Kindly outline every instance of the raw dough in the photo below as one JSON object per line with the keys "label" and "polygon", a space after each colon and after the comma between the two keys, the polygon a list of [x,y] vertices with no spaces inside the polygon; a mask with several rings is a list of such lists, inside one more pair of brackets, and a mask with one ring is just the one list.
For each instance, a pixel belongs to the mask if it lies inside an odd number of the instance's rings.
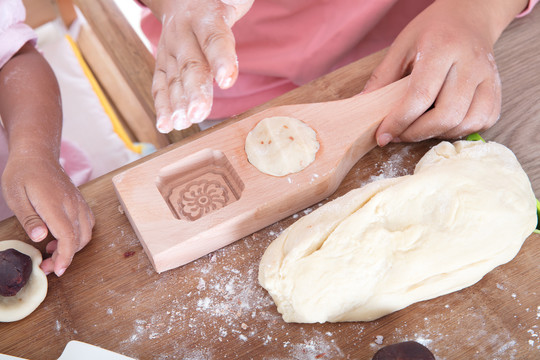
{"label": "raw dough", "polygon": [[41,253],[34,247],[21,241],[15,240],[0,241],[0,251],[6,249],[13,248],[31,257],[32,261],[32,272],[25,286],[14,296],[6,297],[0,296],[0,322],[10,322],[17,321],[27,316],[37,308],[45,298],[47,291],[47,279],[45,274],[39,267],[42,261]]}
{"label": "raw dough", "polygon": [[253,165],[260,171],[267,174],[277,176],[283,176],[301,171],[314,161],[319,145],[315,131],[302,121],[294,118],[281,116],[262,119],[247,136],[245,144],[245,149],[249,162]]}
{"label": "raw dough", "polygon": [[307,322],[370,321],[405,307],[413,303],[456,291],[475,283],[494,268],[511,260],[516,255],[524,241],[535,228],[537,222],[534,195],[527,177],[511,150],[497,143],[459,141],[453,144],[444,141],[430,150],[417,164],[414,174],[392,179],[384,179],[355,190],[321,207],[298,221],[286,230],[268,247],[260,263],[259,282],[270,294],[286,322]]}

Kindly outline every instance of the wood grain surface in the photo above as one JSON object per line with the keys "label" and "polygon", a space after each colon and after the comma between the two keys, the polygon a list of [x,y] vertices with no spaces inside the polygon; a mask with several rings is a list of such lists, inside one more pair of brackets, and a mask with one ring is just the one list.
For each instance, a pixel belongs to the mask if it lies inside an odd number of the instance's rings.
{"label": "wood grain surface", "polygon": [[[269,296],[257,283],[258,263],[266,247],[285,228],[326,201],[314,205],[187,265],[161,274],[155,273],[125,216],[120,210],[111,181],[113,173],[101,177],[82,187],[82,192],[94,210],[97,221],[92,242],[76,256],[70,268],[60,279],[49,275],[49,293],[43,304],[33,314],[18,322],[0,324],[0,352],[32,359],[56,359],[70,339],[80,340],[139,359],[370,359],[381,346],[407,340],[416,340],[430,348],[438,359],[540,359],[540,235],[530,235],[515,259],[489,273],[478,283],[461,291],[419,303],[375,321],[366,323],[310,324],[288,324],[283,322]],[[540,112],[540,6],[528,16],[514,21],[496,45],[496,56],[503,83],[503,107],[500,121],[482,136],[506,145],[514,151],[531,179],[536,195],[540,196]],[[372,150],[353,167],[331,199],[379,178],[399,176],[411,172],[416,162],[437,140],[416,144],[396,144]],[[246,113],[241,118],[272,105],[322,101],[348,97],[358,92],[383,55],[378,53],[350,65]],[[0,239],[28,239],[15,218],[0,223]],[[158,153],[189,145],[187,139]],[[219,131],[226,123],[210,131]]]}
{"label": "wood grain surface", "polygon": [[[235,241],[328,197],[335,191],[353,165],[364,155],[376,146],[375,131],[382,121],[406,93],[409,81],[407,77],[373,92],[334,101],[272,107],[200,137],[187,145],[178,147],[125,171],[113,178],[116,193],[133,228],[157,272],[162,272],[185,264]],[[308,125],[317,135],[318,148],[314,161],[301,171],[278,177],[266,174],[251,164],[245,151],[248,134],[263,120],[277,116],[294,118]],[[291,132],[289,143],[297,137],[297,132]],[[284,157],[294,155],[289,152],[283,152]],[[195,193],[201,194],[200,198],[192,197]]]}

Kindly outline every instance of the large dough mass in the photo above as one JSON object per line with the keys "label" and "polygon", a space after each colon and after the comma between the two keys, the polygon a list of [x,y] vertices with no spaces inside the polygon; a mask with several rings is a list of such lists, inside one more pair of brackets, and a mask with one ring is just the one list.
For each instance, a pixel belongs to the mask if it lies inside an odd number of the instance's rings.
{"label": "large dough mass", "polygon": [[314,161],[319,145],[315,131],[302,121],[289,117],[280,116],[262,119],[246,137],[245,149],[249,162],[253,165],[260,171],[267,174],[277,176],[283,176],[301,171]]}
{"label": "large dough mass", "polygon": [[321,207],[298,221],[286,230],[268,247],[260,263],[259,281],[270,293],[285,321],[311,323],[316,322],[369,321],[403,308],[413,303],[456,291],[475,283],[494,268],[511,260],[534,229],[537,222],[534,197],[529,180],[512,152],[501,144],[459,141],[453,144],[444,141],[430,150],[417,164],[414,174],[392,179],[384,179],[355,190]]}

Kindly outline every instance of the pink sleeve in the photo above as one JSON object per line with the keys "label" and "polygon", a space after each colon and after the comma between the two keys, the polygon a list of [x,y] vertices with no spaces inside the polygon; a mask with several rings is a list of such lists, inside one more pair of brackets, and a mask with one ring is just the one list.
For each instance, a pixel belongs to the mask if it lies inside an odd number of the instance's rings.
{"label": "pink sleeve", "polygon": [[529,0],[528,6],[516,17],[522,17],[530,13],[533,8],[540,0]]}
{"label": "pink sleeve", "polygon": [[24,22],[26,14],[24,6],[21,0],[2,0],[0,3],[0,69],[21,49],[21,47],[30,40],[34,45],[36,44],[37,36],[31,27],[23,23]]}

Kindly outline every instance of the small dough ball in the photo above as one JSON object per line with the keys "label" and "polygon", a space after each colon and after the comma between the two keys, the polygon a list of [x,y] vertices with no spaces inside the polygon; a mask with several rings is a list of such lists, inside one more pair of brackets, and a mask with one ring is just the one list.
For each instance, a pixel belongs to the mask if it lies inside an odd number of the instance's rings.
{"label": "small dough ball", "polygon": [[313,129],[303,122],[297,119],[289,117],[278,116],[262,119],[247,136],[245,144],[245,149],[249,162],[262,172],[274,176],[283,176],[301,171],[314,161],[319,147],[316,133]]}
{"label": "small dough ball", "polygon": [[31,257],[12,248],[0,251],[0,296],[4,296],[4,297],[16,295],[27,282],[30,276],[32,269],[32,262]]}
{"label": "small dough ball", "polygon": [[435,358],[431,351],[426,347],[419,343],[414,341],[405,342],[389,345],[382,348],[375,354],[372,360],[435,360]]}
{"label": "small dough ball", "polygon": [[20,320],[32,313],[41,303],[46,298],[48,282],[45,273],[41,270],[40,265],[42,261],[41,253],[34,247],[21,241],[15,240],[0,241],[0,251],[10,249],[14,249],[21,253],[30,257],[32,265],[31,273],[25,285],[13,296],[0,296],[0,322],[11,322]]}

